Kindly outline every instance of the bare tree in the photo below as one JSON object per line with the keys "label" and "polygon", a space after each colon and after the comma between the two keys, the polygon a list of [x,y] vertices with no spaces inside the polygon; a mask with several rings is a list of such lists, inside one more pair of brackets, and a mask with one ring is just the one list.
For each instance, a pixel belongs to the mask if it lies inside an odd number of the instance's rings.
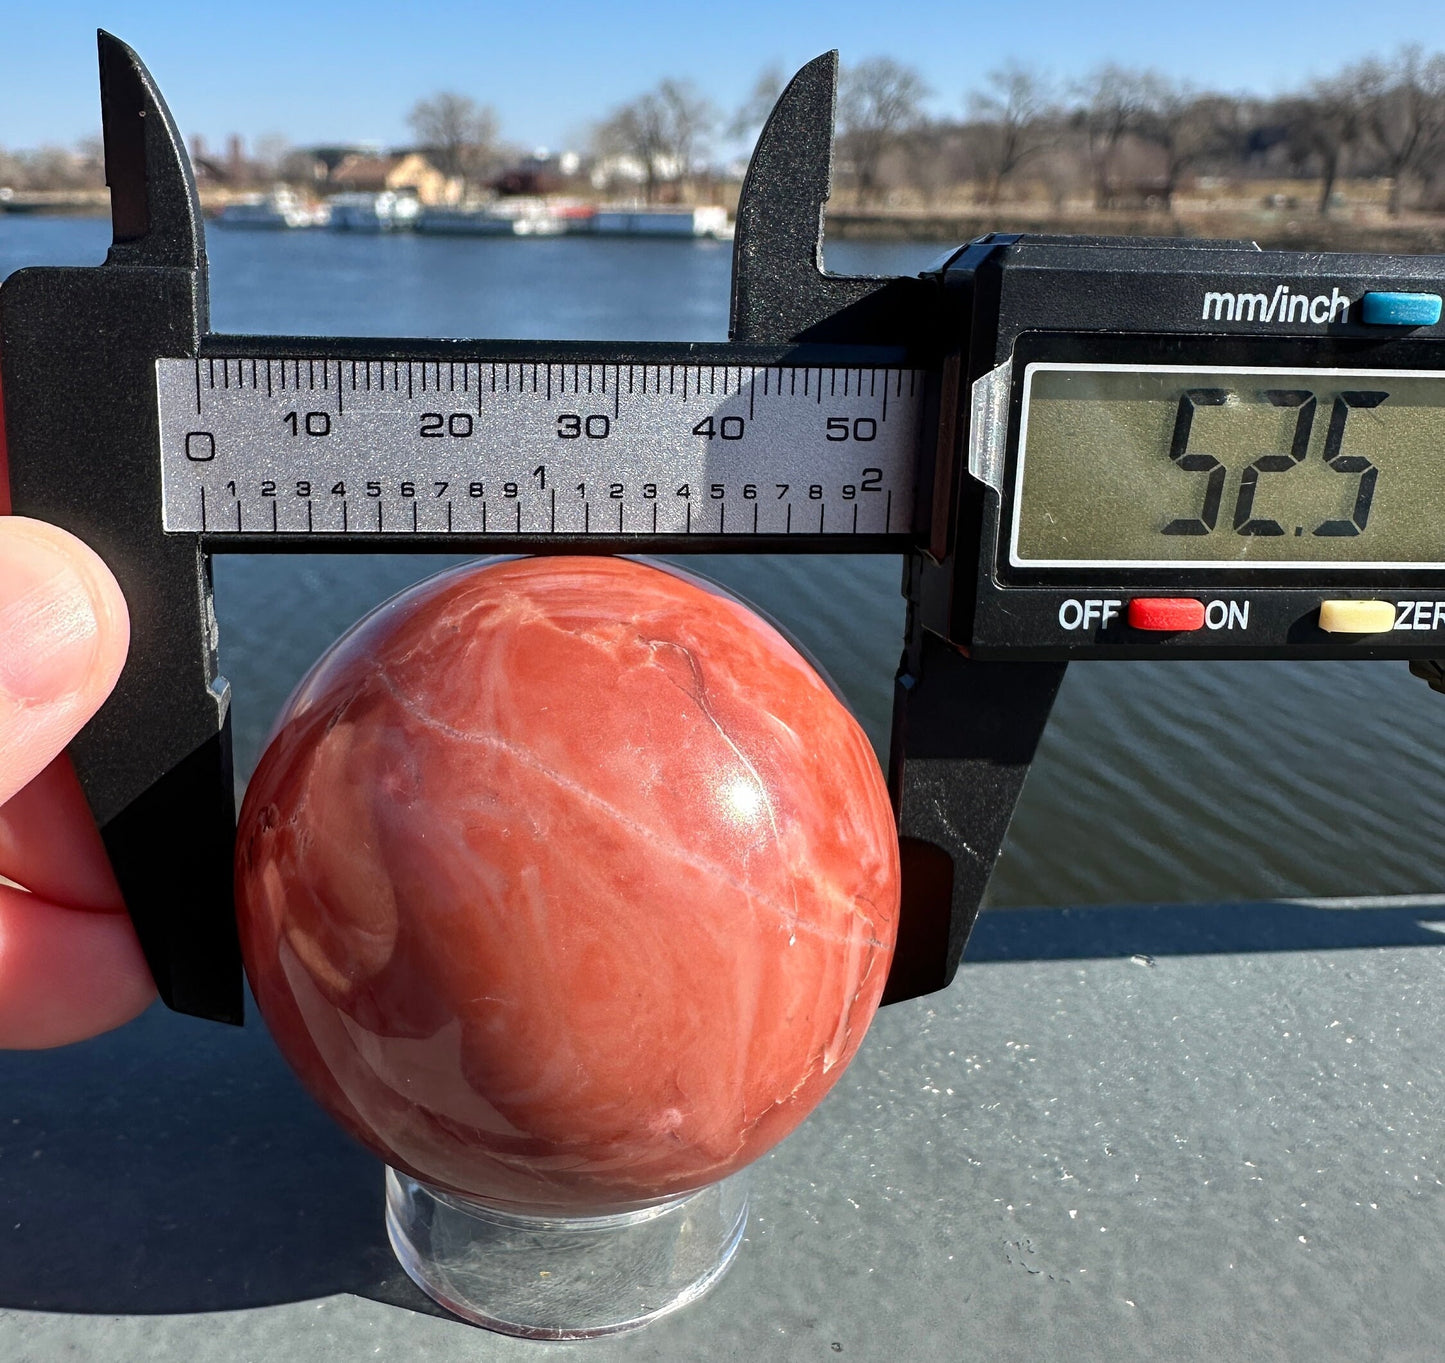
{"label": "bare tree", "polygon": [[452,92],[441,92],[414,105],[407,117],[408,124],[440,170],[449,177],[460,179],[465,187],[482,176],[494,155],[499,124],[495,111],[489,106],[479,104],[470,97]]}
{"label": "bare tree", "polygon": [[842,143],[852,167],[859,204],[872,203],[878,196],[880,167],[885,156],[896,145],[903,134],[917,127],[922,120],[921,106],[930,91],[919,75],[912,69],[886,57],[874,57],[842,72],[838,113]]}
{"label": "bare tree", "polygon": [[772,65],[760,73],[745,101],[739,107],[727,125],[726,136],[735,139],[752,139],[761,130],[787,81],[786,73],[781,66]]}
{"label": "bare tree", "polygon": [[1145,79],[1140,73],[1111,64],[1097,68],[1075,88],[1078,105],[1071,121],[1082,135],[1093,181],[1096,209],[1105,210],[1114,207],[1118,194],[1115,162],[1120,143],[1138,128],[1146,103]]}
{"label": "bare tree", "polygon": [[1004,181],[1031,159],[1037,157],[1051,145],[1055,112],[1049,85],[1040,75],[1013,62],[986,75],[986,89],[967,96],[969,111],[978,122],[975,156],[985,179],[985,202],[997,204]]}
{"label": "bare tree", "polygon": [[1316,81],[1303,94],[1284,101],[1280,111],[1285,123],[1290,150],[1297,159],[1312,163],[1317,167],[1320,183],[1318,214],[1328,216],[1336,184],[1351,151],[1360,141],[1364,126],[1364,103],[1359,85],[1346,74],[1332,78]]}
{"label": "bare tree", "polygon": [[594,132],[594,143],[601,154],[627,157],[636,163],[643,178],[647,203],[655,203],[660,185],[665,180],[690,180],[701,148],[718,123],[717,113],[710,101],[698,94],[690,82],[667,79],[639,98],[615,110]]}
{"label": "bare tree", "polygon": [[1387,209],[1392,216],[1400,212],[1404,182],[1412,174],[1423,173],[1445,144],[1445,53],[1426,57],[1419,45],[1403,47],[1391,64],[1370,60],[1353,69],[1352,74],[1363,98],[1365,130],[1381,155],[1390,184]]}
{"label": "bare tree", "polygon": [[1157,191],[1165,211],[1172,210],[1173,199],[1185,171],[1206,157],[1221,153],[1238,155],[1245,136],[1239,125],[1242,101],[1224,96],[1199,94],[1188,87],[1152,71],[1138,76],[1135,88],[1138,108],[1131,129],[1140,139],[1158,149],[1162,162],[1162,174]]}
{"label": "bare tree", "polygon": [[967,135],[967,129],[952,122],[925,120],[900,137],[901,169],[907,181],[926,205],[931,206],[947,188],[978,177],[973,142]]}
{"label": "bare tree", "polygon": [[74,148],[51,145],[9,153],[0,150],[0,185],[21,190],[77,190],[97,188],[104,184],[102,155],[98,138],[85,138]]}
{"label": "bare tree", "polygon": [[252,160],[253,166],[260,178],[268,180],[283,178],[284,169],[293,151],[288,139],[282,133],[272,132],[261,136],[255,143]]}

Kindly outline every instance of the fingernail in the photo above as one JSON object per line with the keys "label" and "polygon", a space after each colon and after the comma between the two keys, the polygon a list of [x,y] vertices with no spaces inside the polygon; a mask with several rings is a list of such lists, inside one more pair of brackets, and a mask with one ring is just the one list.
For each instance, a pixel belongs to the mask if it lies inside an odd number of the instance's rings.
{"label": "fingernail", "polygon": [[81,690],[97,650],[99,629],[95,606],[83,577],[57,547],[9,527],[0,536],[0,691],[18,701],[35,703],[63,699]]}

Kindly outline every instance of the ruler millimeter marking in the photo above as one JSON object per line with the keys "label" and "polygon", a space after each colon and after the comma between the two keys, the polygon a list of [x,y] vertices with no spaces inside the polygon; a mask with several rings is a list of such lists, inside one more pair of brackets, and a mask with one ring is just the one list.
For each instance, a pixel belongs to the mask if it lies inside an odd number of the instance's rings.
{"label": "ruler millimeter marking", "polygon": [[906,537],[912,529],[926,373],[920,369],[870,366],[352,358],[236,357],[156,360],[165,530],[222,536],[491,538],[566,539],[721,537],[741,543],[751,536],[808,538]]}

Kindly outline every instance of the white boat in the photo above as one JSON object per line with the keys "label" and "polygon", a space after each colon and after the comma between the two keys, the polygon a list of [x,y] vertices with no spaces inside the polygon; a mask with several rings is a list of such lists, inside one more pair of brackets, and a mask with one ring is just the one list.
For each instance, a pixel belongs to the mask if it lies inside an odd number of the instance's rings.
{"label": "white boat", "polygon": [[284,186],[279,186],[268,194],[247,195],[226,205],[216,219],[219,224],[228,227],[270,230],[311,228],[325,225],[330,217],[327,205],[308,205],[292,190]]}
{"label": "white boat", "polygon": [[733,231],[725,209],[717,206],[691,208],[631,208],[599,207],[590,219],[590,231],[599,235],[730,239]]}
{"label": "white boat", "polygon": [[546,237],[563,235],[568,229],[568,217],[543,199],[518,197],[499,200],[482,207],[462,208],[425,208],[417,220],[416,231],[424,233],[442,235]]}
{"label": "white boat", "polygon": [[420,214],[421,205],[414,195],[387,190],[379,193],[361,192],[348,192],[335,195],[330,199],[330,225],[333,230],[372,233],[413,229]]}
{"label": "white boat", "polygon": [[514,196],[498,200],[492,207],[494,213],[511,221],[514,233],[519,236],[557,236],[566,232],[567,222],[546,199],[535,196]]}

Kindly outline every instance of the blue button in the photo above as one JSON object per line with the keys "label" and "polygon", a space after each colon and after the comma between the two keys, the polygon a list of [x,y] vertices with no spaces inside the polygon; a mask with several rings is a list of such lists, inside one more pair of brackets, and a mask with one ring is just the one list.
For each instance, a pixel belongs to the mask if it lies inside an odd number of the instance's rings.
{"label": "blue button", "polygon": [[1362,301],[1362,319],[1365,324],[1395,326],[1433,326],[1442,319],[1442,297],[1437,294],[1394,292],[1371,292],[1365,294]]}

